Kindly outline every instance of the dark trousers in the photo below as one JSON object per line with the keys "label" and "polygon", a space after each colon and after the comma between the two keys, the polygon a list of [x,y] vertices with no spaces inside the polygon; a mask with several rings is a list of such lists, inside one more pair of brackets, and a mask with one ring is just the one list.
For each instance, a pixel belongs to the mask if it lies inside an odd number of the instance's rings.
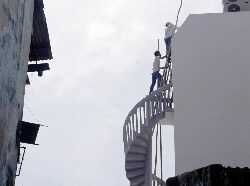
{"label": "dark trousers", "polygon": [[159,71],[155,71],[157,72],[153,72],[152,75],[152,83],[150,87],[150,93],[153,91],[156,81],[157,80],[158,87],[161,79],[161,73],[160,75]]}

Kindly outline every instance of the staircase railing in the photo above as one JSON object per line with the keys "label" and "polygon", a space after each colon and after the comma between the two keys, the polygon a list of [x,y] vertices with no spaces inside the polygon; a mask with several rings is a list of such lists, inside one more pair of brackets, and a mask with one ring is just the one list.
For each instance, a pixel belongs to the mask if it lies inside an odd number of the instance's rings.
{"label": "staircase railing", "polygon": [[163,118],[165,113],[169,108],[170,111],[169,105],[171,101],[171,97],[169,95],[171,91],[172,85],[173,84],[169,84],[162,87],[151,93],[151,94],[139,101],[129,113],[125,120],[123,131],[124,151],[127,152],[129,147],[134,141],[139,134],[145,129],[150,131],[159,120]]}
{"label": "staircase railing", "polygon": [[[165,117],[165,112],[173,112],[173,96],[172,73],[172,66],[171,61],[167,61],[164,70],[161,82],[160,81],[160,86],[157,90],[152,92],[147,96],[138,102],[132,109],[127,116],[123,128],[123,133],[124,151],[126,156],[128,152],[133,143],[135,143],[138,136],[144,133],[148,133],[151,137],[153,134],[153,130],[155,126],[159,121]],[[159,186],[165,186],[165,182],[153,175],[152,180]]]}

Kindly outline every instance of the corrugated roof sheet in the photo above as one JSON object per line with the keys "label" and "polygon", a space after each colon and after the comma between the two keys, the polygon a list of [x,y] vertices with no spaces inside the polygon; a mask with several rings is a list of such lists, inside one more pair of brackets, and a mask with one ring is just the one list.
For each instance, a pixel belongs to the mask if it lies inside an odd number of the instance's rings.
{"label": "corrugated roof sheet", "polygon": [[53,58],[52,55],[49,36],[46,20],[46,19],[44,11],[44,7],[43,0],[35,0],[34,3],[33,25],[33,32],[31,38],[31,42],[29,58],[30,61],[36,61],[52,59]]}

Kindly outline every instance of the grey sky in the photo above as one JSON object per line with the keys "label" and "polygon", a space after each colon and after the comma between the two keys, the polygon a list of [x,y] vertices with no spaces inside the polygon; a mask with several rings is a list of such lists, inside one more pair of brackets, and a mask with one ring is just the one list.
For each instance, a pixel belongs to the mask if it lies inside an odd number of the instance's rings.
{"label": "grey sky", "polygon": [[[25,159],[21,176],[17,178],[17,186],[95,186],[99,185],[112,186],[128,186],[124,169],[124,159],[122,137],[122,130],[124,119],[131,108],[143,97],[148,93],[153,54],[157,46],[156,40],[163,37],[164,25],[166,21],[175,21],[177,10],[180,2],[171,0],[139,0],[135,1],[129,0],[96,0],[54,1],[44,0],[47,20],[49,29],[54,60],[50,62],[51,70],[39,79],[36,74],[31,74],[31,86],[26,88],[26,94],[24,114],[24,119],[33,122],[41,122],[50,128],[41,128],[37,142],[41,145],[37,147],[29,147]],[[181,14],[181,23],[189,13],[199,13],[220,12],[222,8],[220,0],[209,0],[205,1],[195,0],[184,0],[183,8]],[[162,41],[161,48],[164,46]]]}

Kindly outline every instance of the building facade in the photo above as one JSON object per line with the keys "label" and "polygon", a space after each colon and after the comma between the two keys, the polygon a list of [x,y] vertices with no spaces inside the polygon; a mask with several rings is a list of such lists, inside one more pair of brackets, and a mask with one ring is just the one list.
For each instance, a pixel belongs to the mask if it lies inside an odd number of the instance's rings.
{"label": "building facade", "polygon": [[[37,34],[34,22],[40,21],[37,18],[38,9],[41,10],[42,0],[0,0],[0,91],[0,166],[0,186],[11,186],[15,184],[16,170],[19,153],[19,140],[17,136],[17,129],[19,121],[22,121],[24,101],[25,87],[28,80],[27,72],[29,64],[28,63],[30,59],[36,55],[30,52],[34,45],[39,48],[41,46],[33,40],[42,34]],[[42,47],[46,51],[47,46],[47,56],[42,59],[51,59],[52,57],[50,48],[50,44]],[[37,58],[33,58],[35,61],[39,60],[38,56]],[[45,17],[43,17],[42,20],[46,22]],[[50,55],[48,55],[48,51],[50,51]]]}

